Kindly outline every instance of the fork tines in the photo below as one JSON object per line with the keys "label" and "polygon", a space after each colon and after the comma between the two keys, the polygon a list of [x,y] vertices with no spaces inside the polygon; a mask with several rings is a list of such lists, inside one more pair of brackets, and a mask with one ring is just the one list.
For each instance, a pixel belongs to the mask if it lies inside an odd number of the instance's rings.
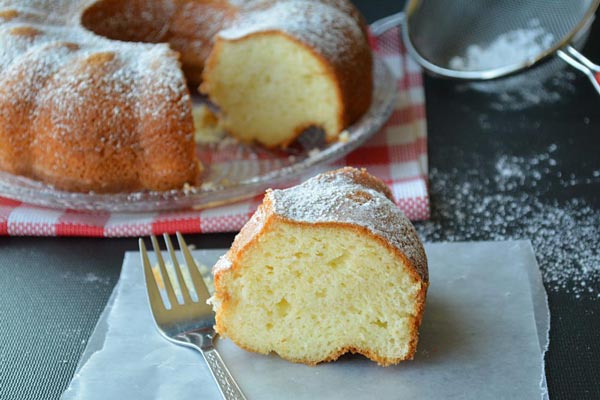
{"label": "fork tines", "polygon": [[[144,266],[147,287],[153,306],[161,297],[160,292],[162,288],[170,304],[169,310],[182,305],[189,305],[196,303],[205,304],[210,295],[196,263],[191,255],[190,251],[181,234],[178,231],[176,234],[181,252],[183,256],[185,269],[180,264],[171,240],[168,234],[163,235],[173,268],[169,269],[164,261],[158,241],[155,235],[151,235],[151,240],[156,259],[158,266],[158,272],[153,269],[149,259],[143,239],[138,240]],[[179,296],[182,301],[178,301]],[[161,301],[165,307],[167,306]]]}

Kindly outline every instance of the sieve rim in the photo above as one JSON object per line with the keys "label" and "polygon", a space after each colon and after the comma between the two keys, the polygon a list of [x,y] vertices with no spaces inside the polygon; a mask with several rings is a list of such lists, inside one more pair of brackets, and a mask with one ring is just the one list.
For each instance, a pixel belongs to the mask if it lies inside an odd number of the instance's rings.
{"label": "sieve rim", "polygon": [[536,55],[535,57],[528,58],[522,62],[510,64],[500,67],[481,70],[473,70],[465,71],[442,67],[433,63],[424,57],[414,46],[410,37],[410,22],[411,16],[417,8],[418,4],[423,0],[408,0],[405,6],[404,12],[405,16],[402,25],[402,34],[406,48],[411,56],[425,69],[437,75],[450,78],[478,80],[487,80],[502,77],[530,67],[542,60],[553,55],[559,50],[570,44],[573,39],[582,29],[589,28],[589,24],[593,20],[596,11],[600,5],[600,0],[594,0],[580,21],[566,34],[552,46]]}

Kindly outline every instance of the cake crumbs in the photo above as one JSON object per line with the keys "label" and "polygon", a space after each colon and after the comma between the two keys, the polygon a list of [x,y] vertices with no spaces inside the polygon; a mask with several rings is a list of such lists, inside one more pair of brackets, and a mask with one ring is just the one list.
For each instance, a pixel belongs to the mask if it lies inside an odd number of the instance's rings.
{"label": "cake crumbs", "polygon": [[308,153],[308,157],[310,158],[315,157],[320,154],[321,150],[318,148],[312,148]]}
{"label": "cake crumbs", "polygon": [[347,143],[349,140],[349,133],[347,130],[343,130],[339,135],[338,137],[338,141],[341,143]]}

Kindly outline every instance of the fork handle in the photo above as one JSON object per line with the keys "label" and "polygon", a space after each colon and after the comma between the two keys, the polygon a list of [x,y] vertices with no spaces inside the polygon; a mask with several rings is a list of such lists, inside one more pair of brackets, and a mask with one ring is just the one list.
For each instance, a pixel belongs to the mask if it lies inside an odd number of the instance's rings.
{"label": "fork handle", "polygon": [[225,400],[245,400],[246,398],[230,373],[216,349],[212,348],[207,350],[201,350],[202,353],[209,367],[214,378],[218,385],[222,395]]}

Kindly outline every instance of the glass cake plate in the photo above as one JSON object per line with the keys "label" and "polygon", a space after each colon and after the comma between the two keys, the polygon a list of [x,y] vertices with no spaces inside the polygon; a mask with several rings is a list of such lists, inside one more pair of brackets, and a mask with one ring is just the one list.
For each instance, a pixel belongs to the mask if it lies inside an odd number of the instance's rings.
{"label": "glass cake plate", "polygon": [[132,212],[159,211],[212,207],[252,197],[263,192],[266,188],[285,186],[321,167],[339,159],[358,147],[383,127],[392,112],[396,93],[395,81],[387,66],[378,56],[374,55],[374,90],[372,105],[362,118],[343,132],[340,141],[326,144],[318,132],[307,132],[300,137],[296,144],[285,150],[271,151],[255,145],[240,143],[227,137],[214,141],[197,144],[197,153],[205,168],[201,185],[163,192],[145,191],[141,192],[112,194],[84,193],[75,193],[58,190],[49,185],[27,178],[0,171],[0,196],[40,206],[87,211]]}

